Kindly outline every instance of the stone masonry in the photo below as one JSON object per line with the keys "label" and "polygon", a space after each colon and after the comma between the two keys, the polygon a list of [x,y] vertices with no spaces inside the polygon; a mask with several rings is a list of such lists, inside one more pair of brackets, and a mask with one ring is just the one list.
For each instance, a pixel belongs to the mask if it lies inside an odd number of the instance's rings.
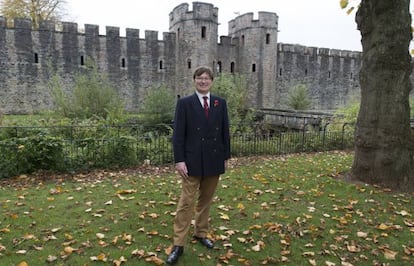
{"label": "stone masonry", "polygon": [[84,31],[79,31],[77,24],[68,22],[54,23],[47,21],[42,22],[38,30],[33,30],[30,20],[16,19],[13,28],[8,28],[6,18],[0,17],[0,109],[3,113],[16,114],[34,113],[53,108],[53,102],[48,84],[52,76],[57,74],[63,82],[65,90],[69,91],[73,88],[74,77],[84,69],[87,60],[94,60],[100,71],[104,72],[125,103],[127,111],[137,111],[147,90],[155,86],[163,85],[173,90],[176,95],[187,95],[193,91],[192,74],[195,68],[200,65],[207,65],[213,68],[217,75],[221,73],[239,73],[247,78],[249,89],[249,103],[252,107],[261,108],[283,109],[290,88],[299,84],[304,84],[308,87],[314,110],[333,110],[348,103],[351,97],[359,94],[358,72],[361,64],[361,53],[357,52],[279,43],[277,39],[278,25],[278,14],[267,12],[260,12],[255,20],[252,13],[243,14],[230,21],[228,36],[218,36],[218,8],[209,3],[193,2],[192,9],[185,3],[175,7],[169,15],[169,33],[163,33],[162,41],[158,39],[158,32],[146,30],[144,39],[139,38],[139,29],[126,29],[126,36],[121,38],[119,27],[106,26],[106,35],[100,35],[98,25],[84,24]]}

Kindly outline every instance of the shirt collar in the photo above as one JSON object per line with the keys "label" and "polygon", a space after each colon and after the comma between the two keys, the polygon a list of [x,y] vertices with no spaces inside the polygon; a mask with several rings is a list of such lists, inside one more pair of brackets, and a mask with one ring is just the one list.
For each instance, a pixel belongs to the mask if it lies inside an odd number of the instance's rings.
{"label": "shirt collar", "polygon": [[208,93],[204,95],[200,93],[197,91],[196,92],[196,93],[198,97],[200,100],[200,101],[203,100],[203,97],[206,96],[208,97],[208,100],[210,100],[210,92],[208,92]]}

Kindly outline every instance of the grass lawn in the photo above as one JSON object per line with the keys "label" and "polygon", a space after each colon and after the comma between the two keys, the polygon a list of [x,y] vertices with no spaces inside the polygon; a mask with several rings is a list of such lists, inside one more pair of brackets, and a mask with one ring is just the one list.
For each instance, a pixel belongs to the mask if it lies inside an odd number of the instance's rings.
{"label": "grass lawn", "polygon": [[[211,237],[216,240],[216,248],[208,251],[189,237],[185,252],[177,265],[414,265],[414,207],[413,194],[404,194],[362,184],[353,184],[340,180],[341,173],[349,170],[353,159],[353,153],[337,152],[310,154],[300,154],[276,157],[238,158],[232,159],[227,173],[222,176],[211,213]],[[143,167],[139,169],[119,171],[100,171],[72,176],[56,176],[43,173],[31,176],[23,176],[2,181],[0,192],[0,265],[161,265],[171,244],[172,232],[172,223],[180,189],[179,180],[174,173],[171,166],[161,167]]]}

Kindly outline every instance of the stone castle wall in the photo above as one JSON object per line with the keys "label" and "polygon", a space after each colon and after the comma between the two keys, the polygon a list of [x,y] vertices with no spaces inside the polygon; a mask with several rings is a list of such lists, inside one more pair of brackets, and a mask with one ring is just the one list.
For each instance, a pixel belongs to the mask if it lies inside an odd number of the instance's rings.
{"label": "stone castle wall", "polygon": [[145,38],[141,39],[138,29],[126,29],[126,36],[122,38],[118,27],[106,26],[106,35],[99,35],[99,26],[86,24],[83,32],[79,32],[77,23],[63,23],[42,22],[38,30],[33,30],[29,19],[15,19],[13,28],[8,28],[6,19],[0,16],[0,110],[5,113],[33,113],[54,107],[48,83],[56,73],[63,82],[64,90],[72,90],[76,75],[85,69],[87,61],[91,58],[107,76],[126,104],[127,111],[137,111],[148,89],[154,86],[164,85],[172,90],[178,95],[187,95],[193,91],[192,78],[193,70],[199,65],[209,65],[218,73],[240,73],[247,77],[250,105],[257,108],[284,108],[289,89],[296,84],[307,84],[313,103],[312,109],[331,110],[347,103],[351,97],[359,92],[358,72],[360,67],[360,53],[356,52],[279,43],[277,39],[278,17],[275,13],[259,12],[258,19],[254,19],[252,13],[243,14],[230,21],[228,36],[221,36],[218,43],[218,8],[208,3],[194,2],[191,11],[188,4],[180,4],[169,15],[170,32],[163,34],[163,39],[159,40],[157,31],[145,30]]}

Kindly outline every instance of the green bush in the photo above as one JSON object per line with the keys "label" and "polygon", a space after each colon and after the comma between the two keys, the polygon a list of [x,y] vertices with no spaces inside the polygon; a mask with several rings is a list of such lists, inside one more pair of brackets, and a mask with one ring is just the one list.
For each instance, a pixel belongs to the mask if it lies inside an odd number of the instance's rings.
{"label": "green bush", "polygon": [[64,117],[85,119],[86,118],[98,118],[109,119],[112,121],[116,121],[123,113],[124,106],[116,92],[105,75],[99,72],[96,66],[92,64],[88,64],[84,71],[75,76],[75,87],[69,92],[65,92],[61,83],[57,76],[53,77],[49,85],[52,91],[52,95],[55,103],[56,111],[58,113]]}
{"label": "green bush", "polygon": [[213,93],[217,95],[226,99],[228,107],[229,119],[232,126],[230,129],[231,133],[240,132],[249,133],[247,132],[252,132],[252,125],[254,121],[255,115],[255,109],[249,108],[247,104],[248,100],[248,88],[246,79],[243,75],[235,74],[229,74],[223,73],[215,78],[212,89],[211,89]]}
{"label": "green bush", "polygon": [[173,120],[176,101],[176,98],[173,91],[163,86],[159,86],[157,87],[153,87],[149,89],[140,109],[142,116],[142,123],[149,125],[166,124],[170,124]]}
{"label": "green bush", "polygon": [[59,171],[63,169],[65,164],[65,158],[63,149],[64,144],[61,138],[53,137],[41,134],[22,138],[11,138],[0,141],[1,154],[0,157],[0,177],[7,177],[25,173],[31,173],[37,170],[46,170]]}
{"label": "green bush", "polygon": [[293,87],[289,90],[289,92],[286,104],[288,107],[294,110],[304,110],[308,109],[311,105],[311,102],[309,98],[308,92],[308,88],[304,84],[300,84]]}

